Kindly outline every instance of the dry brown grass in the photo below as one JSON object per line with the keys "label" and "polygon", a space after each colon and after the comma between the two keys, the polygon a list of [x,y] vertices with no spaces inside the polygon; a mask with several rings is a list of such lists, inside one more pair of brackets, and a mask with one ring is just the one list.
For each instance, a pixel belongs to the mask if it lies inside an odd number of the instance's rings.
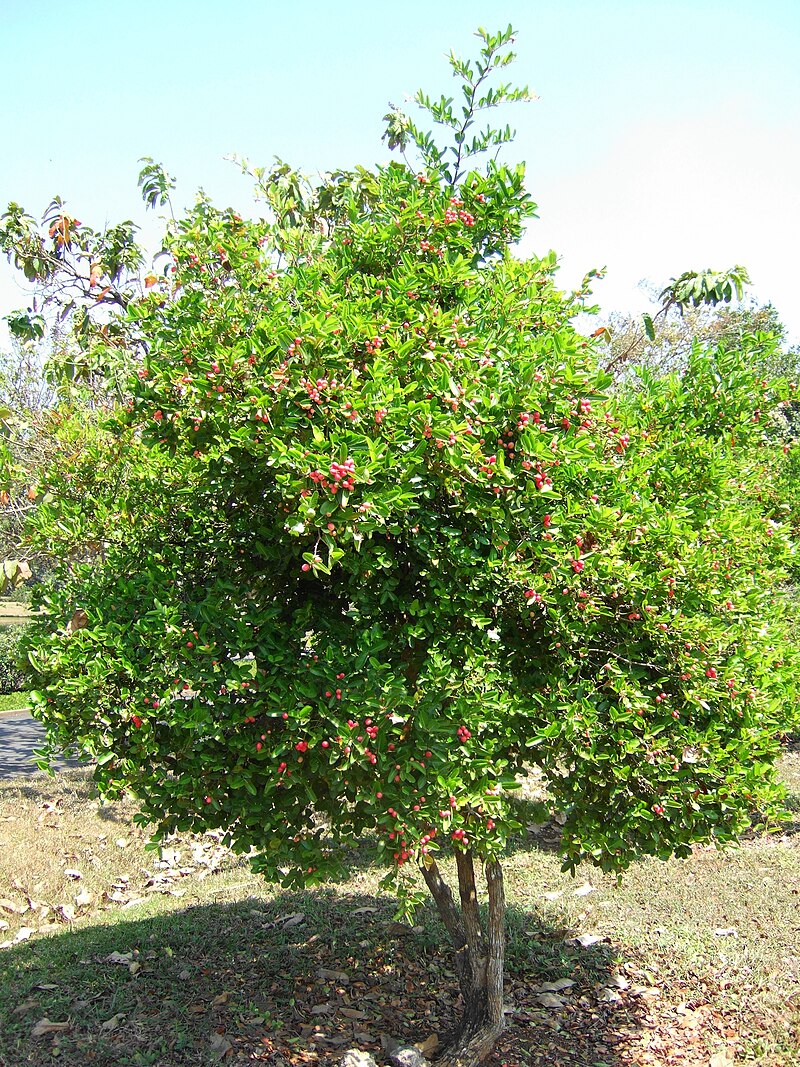
{"label": "dry brown grass", "polygon": [[[160,851],[146,851],[146,835],[132,824],[133,802],[99,806],[85,771],[71,771],[51,780],[43,776],[0,783],[0,941],[8,946],[0,954],[0,1064],[26,1064],[173,1065],[210,1063],[221,1006],[214,1017],[196,1005],[235,987],[239,1008],[222,1025],[235,1062],[304,1063],[337,1055],[339,1035],[312,1013],[319,968],[362,966],[380,993],[381,1010],[397,1029],[436,1026],[429,1006],[437,999],[446,1014],[451,974],[438,971],[436,921],[428,913],[408,944],[387,948],[390,908],[378,889],[379,874],[354,855],[351,878],[330,890],[288,897],[259,880],[212,835],[179,838]],[[503,1053],[507,1063],[616,1067],[636,1064],[708,1066],[712,1054],[727,1050],[737,1061],[769,1067],[794,1067],[800,1058],[800,832],[791,824],[776,834],[755,833],[734,850],[697,849],[690,860],[640,863],[618,883],[588,868],[576,880],[561,873],[556,853],[523,843],[506,858],[510,927],[508,1000],[514,1015]],[[535,1000],[538,983],[566,976],[577,982],[560,1008],[545,1008]],[[783,777],[800,808],[800,751],[783,760]],[[34,1040],[31,1023],[42,1017],[69,1020],[69,1030]],[[302,909],[303,926],[284,931],[263,918]],[[588,950],[566,943],[581,932],[602,938]],[[250,1015],[261,1020],[257,1039],[251,1029]],[[419,1008],[398,1010],[392,998]],[[130,958],[113,967],[115,951]],[[277,975],[295,974],[287,987]],[[126,1023],[107,1025],[122,1012]]]}
{"label": "dry brown grass", "polygon": [[2,931],[4,946],[18,936],[20,928],[33,929],[36,933],[51,932],[77,920],[113,920],[110,913],[137,908],[144,915],[153,911],[152,898],[160,895],[195,901],[206,898],[200,889],[208,875],[215,872],[217,889],[226,880],[220,876],[235,871],[237,879],[248,887],[262,889],[264,884],[251,873],[248,866],[221,846],[216,835],[185,836],[154,852],[146,850],[150,835],[132,822],[136,803],[128,800],[101,806],[86,770],[71,770],[52,778],[42,775],[0,783],[0,899],[0,919],[8,928]]}

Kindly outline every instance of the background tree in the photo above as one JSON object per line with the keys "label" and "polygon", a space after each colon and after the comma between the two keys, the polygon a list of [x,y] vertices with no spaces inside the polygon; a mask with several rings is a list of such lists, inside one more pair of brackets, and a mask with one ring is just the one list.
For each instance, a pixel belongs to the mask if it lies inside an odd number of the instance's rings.
{"label": "background tree", "polygon": [[746,269],[738,265],[724,271],[687,271],[672,280],[659,292],[652,285],[648,286],[652,301],[658,309],[639,317],[616,313],[611,316],[608,325],[601,326],[593,335],[606,345],[605,368],[618,376],[631,367],[642,365],[665,372],[684,366],[689,351],[696,342],[713,343],[724,338],[726,332],[733,336],[740,332],[730,322],[728,332],[722,326],[722,319],[728,309],[719,305],[729,304],[734,296],[741,302],[749,279]]}
{"label": "background tree", "polygon": [[752,302],[735,306],[719,302],[695,306],[663,302],[665,290],[660,291],[650,283],[646,287],[654,306],[653,312],[643,317],[613,312],[596,331],[601,363],[619,379],[642,366],[659,375],[685,369],[692,348],[699,344],[704,347],[721,344],[728,348],[741,348],[746,338],[761,335],[764,343],[771,337],[776,343],[771,345],[771,362],[762,364],[762,374],[769,378],[783,377],[792,380],[796,375],[798,357],[797,350],[786,345],[786,330],[772,304],[760,306]]}
{"label": "background tree", "polygon": [[[465,106],[420,99],[432,118],[453,132],[452,143],[434,152],[429,135],[393,113],[393,139],[423,156],[421,173],[401,163],[309,184],[289,170],[254,173],[272,211],[255,223],[201,200],[166,233],[171,267],[128,306],[119,327],[143,342],[126,404],[92,442],[59,454],[43,482],[33,532],[60,560],[55,581],[43,591],[27,654],[38,685],[33,702],[54,747],[76,743],[95,760],[95,779],[105,797],[132,789],[156,830],[219,828],[265,875],[293,887],[333,876],[354,840],[371,841],[405,910],[421,900],[419,874],[432,895],[454,952],[465,1010],[441,1063],[471,1065],[488,1055],[501,1029],[504,926],[502,851],[521,825],[513,794],[521,776],[540,774],[564,820],[564,866],[588,861],[618,871],[642,855],[687,855],[695,842],[732,840],[756,813],[776,814],[781,794],[771,769],[794,709],[794,661],[769,601],[785,576],[791,541],[764,501],[764,457],[774,444],[753,412],[787,402],[787,391],[762,385],[743,355],[694,356],[685,371],[620,396],[571,321],[582,305],[554,285],[555,258],[519,260],[512,249],[533,209],[520,167],[468,165],[498,142],[491,130],[471,141],[466,134],[481,111],[527,93],[488,87],[512,57],[511,32],[480,33],[476,61],[450,60]],[[447,884],[439,859],[453,849],[458,897]],[[477,865],[485,871],[489,910],[478,906]]]}

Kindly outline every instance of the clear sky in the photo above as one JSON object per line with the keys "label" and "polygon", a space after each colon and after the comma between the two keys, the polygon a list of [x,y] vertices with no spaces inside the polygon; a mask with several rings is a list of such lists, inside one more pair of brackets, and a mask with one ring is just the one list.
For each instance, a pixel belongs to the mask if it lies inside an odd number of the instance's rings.
{"label": "clear sky", "polygon": [[[179,179],[179,198],[188,203],[200,185],[215,199],[246,213],[250,199],[249,183],[225,157],[235,153],[266,165],[277,155],[309,172],[387,160],[381,119],[390,101],[401,105],[419,86],[436,93],[452,88],[444,53],[472,54],[475,27],[516,26],[518,58],[509,78],[529,85],[540,100],[508,109],[508,119],[519,132],[505,159],[527,161],[530,191],[540,210],[521,246],[531,253],[555,249],[562,260],[562,284],[571,288],[590,267],[609,267],[595,294],[604,310],[644,308],[640,279],[661,285],[683,270],[746,264],[759,301],[773,301],[795,340],[800,340],[800,277],[795,265],[800,247],[800,0],[512,0],[496,2],[413,0],[394,5],[365,0],[163,0],[158,4],[113,0],[0,0],[0,210],[13,199],[38,216],[57,193],[73,213],[95,227],[122,218],[146,221],[136,187],[139,156],[153,156]],[[26,303],[25,293],[4,266],[0,268],[0,316]]]}

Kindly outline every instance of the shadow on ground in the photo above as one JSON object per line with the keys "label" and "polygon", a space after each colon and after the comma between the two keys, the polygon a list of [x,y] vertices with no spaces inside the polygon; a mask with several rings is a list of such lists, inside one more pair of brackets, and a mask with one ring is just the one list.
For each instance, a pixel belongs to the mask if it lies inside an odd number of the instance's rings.
{"label": "shadow on ground", "polygon": [[[392,901],[371,895],[344,895],[328,889],[193,907],[152,918],[75,929],[10,948],[0,954],[0,1062],[6,1067],[55,1062],[101,1067],[263,1063],[281,1066],[337,1061],[343,1050],[356,1045],[381,1057],[381,1034],[412,1042],[446,1034],[457,1010],[454,973],[440,945],[441,932],[434,912],[424,909],[414,930],[392,923]],[[619,1056],[627,1034],[635,1030],[641,1009],[635,1000],[603,1001],[614,972],[614,950],[607,942],[583,948],[565,942],[565,931],[547,926],[537,915],[512,908],[509,912],[508,1027],[494,1061],[512,1065],[548,1063],[548,1067],[614,1067],[626,1061]],[[565,1003],[542,1004],[542,984],[568,979],[566,989],[550,994]],[[67,1025],[36,1038],[35,1026],[43,1019]]]}

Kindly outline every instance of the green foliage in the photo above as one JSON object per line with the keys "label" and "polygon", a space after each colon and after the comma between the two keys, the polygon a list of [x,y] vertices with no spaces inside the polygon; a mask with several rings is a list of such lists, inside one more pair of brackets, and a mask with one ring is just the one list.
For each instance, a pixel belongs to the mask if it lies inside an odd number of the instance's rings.
{"label": "green foliage", "polygon": [[480,113],[493,109],[505,103],[526,102],[536,99],[527,88],[516,88],[505,82],[493,87],[489,84],[495,72],[503,70],[513,62],[515,55],[508,46],[514,43],[514,31],[509,24],[507,30],[492,34],[481,28],[476,34],[482,45],[475,61],[462,60],[452,53],[448,57],[453,75],[459,82],[463,103],[454,107],[454,97],[443,96],[434,101],[420,89],[413,99],[430,117],[435,125],[443,126],[452,138],[451,143],[441,145],[431,132],[423,129],[394,105],[384,118],[387,125],[384,136],[389,148],[404,151],[411,143],[417,149],[426,170],[439,172],[450,186],[454,187],[464,178],[466,162],[512,141],[515,135],[511,127],[497,128],[490,125],[476,133],[474,127]]}
{"label": "green foliage", "polygon": [[[77,346],[106,373],[105,366],[119,364],[121,346],[134,340],[124,328],[120,318],[130,302],[143,288],[139,275],[143,262],[142,252],[135,240],[137,227],[129,220],[96,231],[67,212],[63,201],[56,196],[45,211],[40,225],[16,203],[11,203],[0,219],[0,249],[26,278],[40,287],[39,301],[46,305],[50,313],[49,322],[35,302],[28,309],[14,312],[6,318],[12,337],[23,343],[34,343],[44,338],[49,325],[68,323]],[[73,377],[80,376],[80,370],[74,370]]]}
{"label": "green foliage", "polygon": [[659,296],[665,309],[674,304],[681,308],[688,306],[696,307],[709,304],[713,306],[723,301],[729,303],[735,293],[738,300],[742,299],[745,286],[751,283],[747,270],[740,264],[726,271],[719,272],[708,269],[700,271],[687,271],[671,281]]}
{"label": "green foliage", "polygon": [[144,157],[139,160],[144,165],[139,175],[138,182],[144,202],[149,208],[153,209],[157,206],[164,206],[169,203],[170,192],[175,188],[174,178],[168,175],[162,166],[149,157]]}
{"label": "green foliage", "polygon": [[102,541],[102,554],[67,565],[43,600],[28,652],[40,686],[34,703],[56,739],[77,739],[98,760],[97,779],[107,794],[132,787],[162,830],[224,826],[241,850],[258,849],[257,867],[289,883],[326,877],[336,869],[338,843],[369,830],[391,865],[432,853],[444,837],[494,856],[517,826],[506,793],[528,766],[543,772],[565,817],[566,859],[620,868],[642,853],[685,852],[694,840],[728,840],[778,796],[770,773],[792,678],[768,604],[789,548],[784,529],[766,519],[759,497],[756,457],[764,444],[746,363],[713,364],[699,353],[687,377],[652,382],[620,403],[569,320],[575,309],[554,287],[552,261],[487,257],[505,218],[525,213],[526,201],[502,168],[467,178],[457,197],[434,175],[422,180],[402,166],[377,172],[379,198],[283,269],[274,269],[264,228],[202,202],[177,228],[171,247],[176,269],[166,293],[152,293],[131,310],[150,351],[135,383],[128,417],[116,429],[119,453],[128,455],[127,485],[108,481],[116,465],[92,452],[53,471],[36,519],[40,534],[62,547]]}
{"label": "green foliage", "polygon": [[4,695],[14,693],[22,689],[25,683],[25,677],[23,668],[20,662],[20,652],[19,648],[21,633],[20,626],[0,626],[0,694]]}

